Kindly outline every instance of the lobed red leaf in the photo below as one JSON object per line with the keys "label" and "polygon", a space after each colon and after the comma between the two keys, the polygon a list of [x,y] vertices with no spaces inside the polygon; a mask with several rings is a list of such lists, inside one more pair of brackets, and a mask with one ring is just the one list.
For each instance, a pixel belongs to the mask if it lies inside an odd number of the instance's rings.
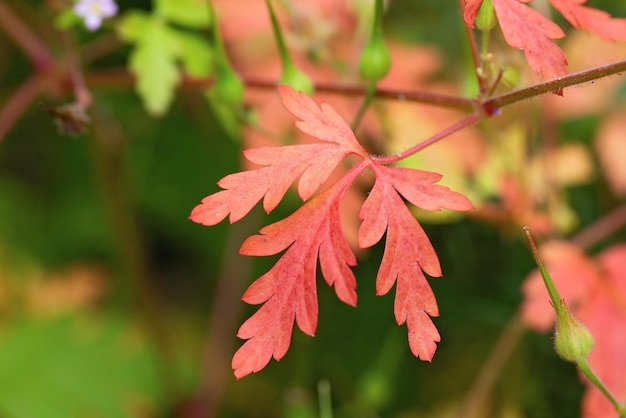
{"label": "lobed red leaf", "polygon": [[349,154],[367,156],[365,150],[359,145],[350,128],[330,106],[323,104],[321,110],[311,99],[287,86],[280,86],[279,91],[287,109],[303,120],[297,123],[300,129],[309,134],[328,143],[259,148],[244,151],[245,157],[252,162],[266,166],[259,169],[228,175],[217,183],[223,190],[205,198],[191,211],[190,220],[205,225],[215,225],[230,215],[229,220],[232,224],[244,217],[262,198],[264,210],[269,213],[278,205],[291,185],[300,177],[298,192],[303,201],[309,199],[329,177],[338,164]]}
{"label": "lobed red leaf", "polygon": [[527,61],[532,69],[543,76],[549,78],[559,77],[567,74],[567,60],[564,52],[551,40],[566,36],[559,26],[535,10],[518,0],[493,0],[493,6],[499,21],[505,40],[511,47],[523,50]]}
{"label": "lobed red leaf", "polygon": [[320,107],[310,98],[302,92],[297,93],[289,86],[283,85],[278,88],[284,105],[293,115],[301,120],[295,123],[300,130],[318,139],[340,145],[365,158],[368,158],[368,154],[360,145],[350,127],[336,111],[330,106],[324,103]]}
{"label": "lobed red leaf", "polygon": [[[318,263],[324,280],[333,287],[339,299],[352,306],[357,304],[356,280],[351,269],[356,263],[356,258],[346,241],[341,227],[340,206],[346,191],[359,174],[370,165],[376,174],[376,181],[360,212],[359,245],[364,248],[373,245],[387,233],[385,250],[376,281],[376,294],[386,294],[396,284],[394,315],[398,324],[407,324],[410,348],[417,357],[430,361],[441,338],[430,317],[439,315],[436,300],[424,274],[441,277],[441,269],[435,251],[422,228],[406,206],[402,198],[426,210],[439,210],[443,208],[466,210],[473,207],[467,198],[435,183],[441,179],[439,174],[403,168],[381,166],[360,146],[350,128],[332,108],[324,103],[320,107],[308,97],[282,85],[279,89],[285,107],[300,120],[295,124],[304,132],[325,142],[313,144],[245,150],[245,158],[264,167],[255,170],[226,176],[217,183],[223,190],[205,198],[192,212],[191,220],[212,226],[229,216],[231,223],[241,219],[262,199],[264,208],[268,213],[276,207],[291,184],[299,178],[298,193],[306,203],[289,217],[261,229],[259,234],[248,238],[241,246],[240,254],[251,256],[269,256],[285,251],[274,266],[249,286],[242,298],[246,303],[263,305],[239,328],[238,337],[247,340],[234,355],[232,365],[237,378],[259,371],[273,358],[279,361],[286,353],[290,344],[294,323],[306,334],[315,335],[318,318],[316,275]],[[349,154],[360,156],[362,161],[349,170],[342,178],[322,193],[309,200],[340,162]]]}
{"label": "lobed red leaf", "polygon": [[262,307],[239,328],[238,337],[249,340],[235,353],[232,364],[237,379],[262,369],[272,357],[280,361],[289,347],[294,320],[305,334],[314,335],[317,325],[318,310],[315,280],[318,258],[324,278],[329,285],[334,285],[338,297],[347,304],[356,305],[356,281],[350,266],[356,265],[356,258],[346,243],[341,227],[339,216],[339,207],[346,190],[352,182],[366,167],[366,162],[355,167],[339,181],[321,194],[312,199],[290,216],[261,230],[260,234],[248,238],[241,246],[240,253],[244,255],[270,255],[288,249],[273,267],[250,286],[243,296],[243,300],[252,304],[265,303]]}
{"label": "lobed red leaf", "polygon": [[576,28],[585,30],[594,33],[606,41],[622,40],[626,40],[626,19],[622,18],[612,18],[609,13],[595,8],[584,6],[585,0],[549,0],[552,5]]}
{"label": "lobed red leaf", "polygon": [[387,235],[383,258],[376,279],[376,295],[385,295],[396,282],[396,295],[394,305],[394,312],[396,320],[399,325],[407,323],[410,348],[414,355],[430,362],[436,349],[436,342],[440,341],[440,336],[430,317],[439,315],[435,297],[422,271],[434,277],[441,277],[441,270],[436,253],[424,231],[405,205],[400,194],[416,205],[428,210],[438,210],[444,207],[459,210],[466,210],[474,207],[467,198],[444,187],[433,184],[441,178],[439,174],[403,168],[379,166],[373,166],[376,176],[376,181],[360,212],[360,217],[363,221],[359,233],[359,246],[368,247],[378,242],[386,231]]}

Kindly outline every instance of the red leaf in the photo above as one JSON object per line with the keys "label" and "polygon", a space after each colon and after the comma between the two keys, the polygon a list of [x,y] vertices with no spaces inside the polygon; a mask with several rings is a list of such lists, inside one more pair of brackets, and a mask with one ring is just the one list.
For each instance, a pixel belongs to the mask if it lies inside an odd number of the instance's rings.
{"label": "red leaf", "polygon": [[526,59],[533,70],[545,77],[550,78],[558,77],[567,74],[567,60],[564,52],[550,39],[557,39],[566,36],[559,26],[522,2],[517,0],[493,0],[493,6],[499,21],[505,40],[510,46],[524,51]]}
{"label": "red leaf", "polygon": [[581,29],[592,32],[607,41],[620,40],[626,40],[626,19],[620,18],[612,18],[607,12],[593,8],[588,7],[583,5],[587,0],[549,0],[552,5],[577,29]]}
{"label": "red leaf", "polygon": [[482,4],[483,0],[465,0],[464,15],[464,20],[470,27],[475,28],[475,21],[478,12]]}
{"label": "red leaf", "polygon": [[240,250],[241,255],[271,256],[289,247],[276,264],[249,287],[242,298],[245,302],[253,304],[266,303],[240,327],[237,337],[248,340],[235,354],[232,364],[236,377],[239,378],[262,369],[272,357],[279,360],[284,356],[290,344],[294,318],[302,332],[312,336],[316,331],[318,311],[315,279],[318,256],[324,277],[329,285],[335,285],[335,290],[339,298],[346,303],[355,306],[357,300],[355,279],[350,267],[356,265],[356,259],[343,237],[339,216],[339,206],[346,190],[352,182],[366,167],[366,163],[361,163],[330,188],[307,203],[288,218],[261,229],[261,235],[252,236],[245,241]]}
{"label": "red leaf", "polygon": [[445,187],[431,184],[439,180],[441,176],[435,173],[399,168],[380,166],[373,166],[376,176],[376,182],[361,210],[360,217],[363,221],[359,234],[359,245],[364,248],[372,245],[379,241],[386,229],[387,233],[385,249],[382,262],[376,280],[376,295],[385,295],[396,282],[397,284],[394,312],[397,323],[401,325],[406,322],[409,333],[409,345],[414,355],[430,362],[436,349],[436,342],[440,341],[440,336],[429,316],[438,316],[438,309],[434,295],[424,276],[422,270],[434,277],[442,276],[437,256],[428,238],[413,215],[409,211],[400,197],[399,192],[408,200],[426,210],[437,210],[444,207],[460,210],[467,210],[473,207],[469,200]]}
{"label": "red leaf", "polygon": [[286,109],[303,120],[295,123],[301,130],[317,138],[331,143],[258,148],[244,151],[246,158],[252,162],[266,166],[256,170],[232,174],[221,179],[218,184],[223,190],[203,199],[201,203],[193,209],[189,219],[204,225],[215,225],[230,214],[230,223],[236,222],[245,216],[262,198],[265,211],[269,213],[276,207],[292,183],[300,176],[298,192],[303,201],[309,199],[328,178],[339,162],[349,154],[356,154],[366,157],[366,153],[357,141],[349,127],[331,107],[323,103],[321,109],[312,100],[302,93],[297,93],[289,86],[280,86],[279,91]]}
{"label": "red leaf", "polygon": [[386,294],[396,282],[395,317],[399,324],[408,323],[410,349],[420,359],[431,361],[440,335],[429,317],[438,315],[436,300],[422,271],[432,276],[441,276],[441,270],[434,250],[423,230],[405,205],[402,197],[425,210],[453,209],[468,210],[473,205],[463,196],[435,183],[441,178],[439,174],[402,168],[381,166],[367,154],[357,141],[349,127],[329,105],[318,107],[310,98],[287,87],[281,87],[280,92],[285,107],[301,120],[296,123],[299,129],[325,142],[313,144],[247,150],[244,155],[251,161],[264,166],[260,169],[226,176],[218,183],[224,190],[207,197],[192,211],[191,220],[211,226],[230,215],[231,223],[246,215],[262,197],[266,212],[274,209],[294,181],[300,176],[298,192],[305,201],[312,196],[345,156],[353,153],[363,159],[332,186],[306,203],[290,216],[260,230],[260,234],[248,238],[241,246],[240,254],[251,256],[269,256],[285,251],[273,267],[248,287],[242,299],[249,304],[264,304],[239,328],[238,337],[247,340],[234,355],[232,365],[237,378],[259,371],[273,358],[280,360],[289,348],[294,321],[305,334],[312,335],[316,332],[318,316],[316,277],[318,259],[323,277],[343,302],[355,306],[357,301],[356,282],[351,266],[356,265],[356,259],[343,234],[340,217],[340,205],[347,189],[369,165],[376,173],[376,181],[360,212],[363,223],[359,232],[359,246],[368,247],[379,241],[386,232],[387,240],[383,258],[377,279],[377,295]]}

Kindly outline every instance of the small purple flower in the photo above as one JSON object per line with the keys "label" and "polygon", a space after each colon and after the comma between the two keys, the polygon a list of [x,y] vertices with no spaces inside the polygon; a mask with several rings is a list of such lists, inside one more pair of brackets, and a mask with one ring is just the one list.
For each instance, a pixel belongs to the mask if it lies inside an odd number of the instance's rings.
{"label": "small purple flower", "polygon": [[112,17],[118,13],[118,5],[112,0],[79,0],[73,7],[74,12],[79,16],[83,18],[86,28],[91,31],[95,31],[101,26],[103,19]]}

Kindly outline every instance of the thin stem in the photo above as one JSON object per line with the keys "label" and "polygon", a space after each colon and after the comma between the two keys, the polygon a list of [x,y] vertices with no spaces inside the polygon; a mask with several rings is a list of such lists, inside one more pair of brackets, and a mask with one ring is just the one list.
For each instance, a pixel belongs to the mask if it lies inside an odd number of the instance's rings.
{"label": "thin stem", "polygon": [[372,157],[378,164],[389,164],[394,163],[410,156],[448,136],[480,120],[480,115],[476,113],[466,117],[449,127],[443,130],[426,140],[400,153],[393,156],[383,157]]}
{"label": "thin stem", "polygon": [[331,393],[331,386],[329,381],[325,379],[319,381],[317,387],[318,391],[319,413],[319,418],[333,418],[332,402]]}
{"label": "thin stem", "polygon": [[66,51],[66,60],[68,63],[68,69],[73,87],[76,104],[85,110],[90,106],[93,100],[92,95],[86,85],[82,69],[71,34],[68,32],[63,32],[63,39]]}
{"label": "thin stem", "polygon": [[[377,88],[374,93],[375,98],[390,99],[401,101],[416,102],[433,105],[439,107],[464,111],[469,113],[474,111],[476,107],[474,100],[461,97],[416,90],[411,91],[381,88]],[[364,96],[367,92],[367,88],[362,86],[350,86],[337,84],[323,83],[315,83],[315,89],[317,92],[330,93],[346,96]],[[244,77],[244,82],[248,88],[275,89],[277,85],[276,82]]]}
{"label": "thin stem", "polygon": [[194,406],[183,418],[203,418],[218,417],[220,402],[226,387],[230,360],[235,342],[232,336],[236,333],[237,325],[242,309],[241,304],[231,303],[242,294],[245,287],[245,278],[249,277],[252,269],[252,264],[249,257],[243,257],[238,254],[239,245],[252,231],[258,229],[260,211],[252,211],[249,215],[229,228],[228,235],[224,241],[224,250],[225,258],[222,264],[221,270],[217,278],[217,285],[213,293],[213,301],[203,354],[201,380],[195,395]]}
{"label": "thin stem", "polygon": [[[475,100],[454,96],[422,91],[408,91],[392,89],[378,88],[373,95],[377,98],[411,102],[417,102],[470,113],[474,112],[477,106]],[[93,70],[85,74],[87,83],[94,88],[125,88],[132,87],[135,81],[134,77],[126,70],[120,69]],[[367,93],[366,87],[324,83],[316,83],[314,89],[318,92],[336,94],[348,97],[363,96]],[[200,78],[183,77],[180,88],[190,90],[203,90],[212,86],[215,82],[214,77]],[[275,90],[278,85],[278,81],[266,80],[250,77],[242,76],[242,80],[248,88]]]}
{"label": "thin stem", "polygon": [[368,88],[366,93],[356,114],[351,124],[351,128],[353,132],[357,132],[356,131],[362,119],[374,96],[375,91],[375,87],[371,88]]}
{"label": "thin stem", "polygon": [[41,92],[42,87],[42,83],[39,77],[35,76],[31,76],[20,85],[0,109],[0,144],[16,122],[24,112],[28,108]]}
{"label": "thin stem", "polygon": [[544,82],[487,99],[481,104],[487,114],[494,114],[499,108],[528,99],[547,93],[557,91],[572,86],[595,80],[626,71],[626,59],[609,64],[591,69],[569,74],[565,76]]}
{"label": "thin stem", "polygon": [[[477,43],[474,34],[473,29],[464,21],[466,20],[462,18],[464,28],[465,32],[468,42],[472,59],[473,67],[479,88],[479,92],[483,93],[483,92],[487,91],[486,81],[483,75],[480,74],[479,70],[482,66],[482,61],[480,58],[480,53],[478,52]],[[458,1],[461,14],[462,16],[465,8],[465,0],[458,0]]]}
{"label": "thin stem", "polygon": [[283,68],[283,72],[286,68],[294,66],[291,56],[288,50],[281,32],[279,23],[276,17],[271,0],[266,0],[266,5],[269,12],[272,25],[273,32],[275,39],[279,51],[279,55]]}
{"label": "thin stem", "polygon": [[576,364],[579,369],[595,387],[599,389],[603,394],[611,403],[614,407],[616,411],[620,414],[620,418],[624,416],[623,407],[616,399],[613,395],[608,389],[595,374],[586,360],[576,362]]}
{"label": "thin stem", "polygon": [[588,248],[596,243],[609,236],[617,230],[625,226],[626,224],[626,205],[622,205],[587,227],[570,240],[571,242],[580,246]]}
{"label": "thin stem", "polygon": [[550,276],[539,254],[539,252],[527,226],[523,228],[527,237],[532,254],[538,267],[545,285],[547,289],[552,303],[555,309],[559,308],[561,299],[555,285]]}
{"label": "thin stem", "polygon": [[38,70],[43,70],[48,68],[52,65],[53,57],[46,46],[35,34],[2,0],[0,0],[0,26],[18,47],[27,55],[29,59]]}
{"label": "thin stem", "polygon": [[457,416],[457,418],[471,418],[478,417],[483,405],[502,370],[512,355],[520,339],[524,334],[525,329],[518,312],[507,323],[493,346],[489,355],[480,370],[472,385],[460,406]]}

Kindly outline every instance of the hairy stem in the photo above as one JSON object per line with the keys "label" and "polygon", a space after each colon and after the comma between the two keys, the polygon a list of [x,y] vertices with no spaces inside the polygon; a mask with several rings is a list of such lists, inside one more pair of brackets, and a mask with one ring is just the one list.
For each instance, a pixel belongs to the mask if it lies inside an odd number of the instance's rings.
{"label": "hairy stem", "polygon": [[426,140],[396,155],[385,157],[373,157],[371,158],[380,164],[389,164],[394,163],[410,156],[437,142],[442,139],[480,120],[480,115],[476,114],[473,114],[466,117],[449,127],[443,130]]}
{"label": "hairy stem", "polygon": [[[474,73],[479,87],[480,95],[488,90],[486,83],[486,80],[483,74],[480,74],[479,69],[483,67],[482,61],[480,57],[480,53],[478,51],[476,39],[474,33],[472,29],[465,21],[461,16],[463,24],[471,55]],[[458,1],[461,14],[462,16],[465,8],[465,0],[458,0]]]}
{"label": "hairy stem", "polygon": [[499,108],[538,96],[546,93],[558,91],[568,87],[585,83],[606,77],[626,71],[626,59],[602,66],[574,73],[555,79],[540,83],[535,85],[499,95],[488,99],[482,102],[481,106],[486,114],[495,114]]}
{"label": "hairy stem", "polygon": [[375,88],[368,88],[366,93],[353,120],[351,124],[351,128],[354,133],[357,129],[367,109],[371,103],[373,96],[374,98]]}
{"label": "hairy stem", "polygon": [[[485,117],[490,117],[498,114],[500,108],[548,93],[558,91],[562,89],[596,80],[626,71],[626,59],[606,65],[570,74],[556,79],[543,82],[538,84],[484,99],[478,100],[417,90],[404,90],[377,88],[373,97],[402,101],[422,103],[444,108],[459,110],[472,113],[479,109]],[[105,70],[86,74],[87,82],[95,87],[128,87],[134,84],[134,78],[126,70]],[[319,92],[339,94],[345,96],[364,96],[367,92],[367,88],[363,86],[350,86],[338,84],[320,83],[315,83],[315,90]],[[194,78],[184,77],[181,84],[182,88],[195,90],[208,88],[213,85],[214,81],[213,77],[203,78]],[[244,76],[242,80],[248,88],[267,89],[275,89],[279,83],[275,81],[258,79]]]}

